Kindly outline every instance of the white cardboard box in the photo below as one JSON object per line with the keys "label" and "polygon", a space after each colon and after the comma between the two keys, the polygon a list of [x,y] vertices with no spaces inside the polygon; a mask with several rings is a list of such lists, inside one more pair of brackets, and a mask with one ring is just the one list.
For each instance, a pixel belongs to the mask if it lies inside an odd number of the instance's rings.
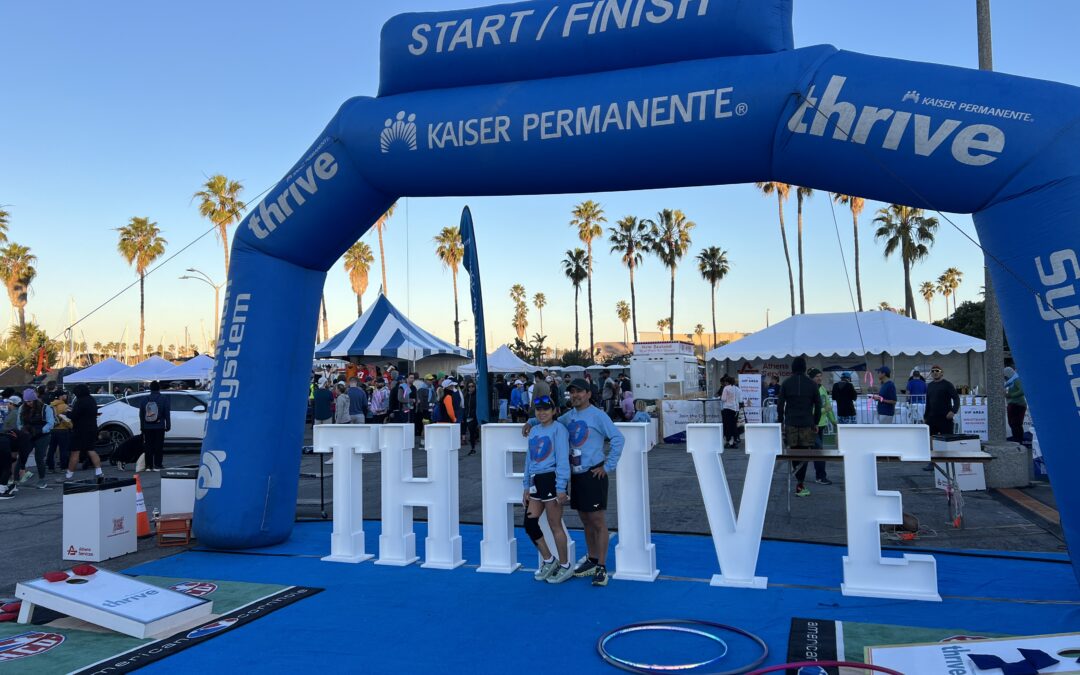
{"label": "white cardboard box", "polygon": [[108,478],[100,485],[93,480],[65,482],[63,498],[62,558],[66,560],[99,562],[137,551],[136,495],[135,480]]}
{"label": "white cardboard box", "polygon": [[[961,491],[967,491],[986,490],[984,468],[981,463],[975,463],[958,461],[951,463],[955,469],[957,481]],[[932,450],[936,453],[954,453],[958,455],[969,455],[981,452],[981,441],[977,439],[968,439],[949,441],[938,438],[932,437]],[[934,471],[936,488],[943,489],[947,488],[947,479],[938,471]],[[940,465],[946,463],[940,456],[934,458],[934,462]]]}

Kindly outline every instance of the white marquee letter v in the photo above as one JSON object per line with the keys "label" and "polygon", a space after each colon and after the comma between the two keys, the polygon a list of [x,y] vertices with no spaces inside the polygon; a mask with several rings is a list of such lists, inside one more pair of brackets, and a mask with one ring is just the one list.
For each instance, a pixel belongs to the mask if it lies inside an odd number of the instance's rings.
{"label": "white marquee letter v", "polygon": [[721,457],[723,451],[722,426],[714,424],[692,424],[687,426],[687,447],[693,458],[721,571],[711,579],[710,585],[765,589],[768,578],[754,576],[756,568],[775,460],[782,450],[780,424],[752,424],[746,426],[746,444],[749,461],[737,519]]}

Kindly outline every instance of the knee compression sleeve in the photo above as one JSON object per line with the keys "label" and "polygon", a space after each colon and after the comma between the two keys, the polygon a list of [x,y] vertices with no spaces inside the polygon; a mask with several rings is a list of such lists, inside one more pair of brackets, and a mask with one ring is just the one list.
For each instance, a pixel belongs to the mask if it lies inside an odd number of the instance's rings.
{"label": "knee compression sleeve", "polygon": [[544,536],[541,528],[539,524],[539,517],[531,517],[526,513],[524,520],[524,528],[530,539],[530,541],[534,542],[541,539]]}

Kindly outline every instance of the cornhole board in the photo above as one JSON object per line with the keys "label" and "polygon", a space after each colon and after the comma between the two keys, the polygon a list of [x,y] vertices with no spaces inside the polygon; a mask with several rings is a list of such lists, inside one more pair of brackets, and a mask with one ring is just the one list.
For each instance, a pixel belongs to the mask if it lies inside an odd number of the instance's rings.
{"label": "cornhole board", "polygon": [[35,607],[39,606],[139,639],[161,635],[198,622],[211,614],[213,607],[212,601],[152,585],[135,578],[102,570],[88,576],[80,576],[69,570],[67,580],[53,582],[40,578],[16,584],[16,595],[22,602],[18,623],[25,624],[31,621]]}
{"label": "cornhole board", "polygon": [[[979,672],[966,654],[980,654],[997,656],[1009,663],[1022,660],[1018,648],[1040,650],[1058,660],[1058,664],[1039,670],[1040,675],[1080,675],[1080,665],[1075,654],[1080,648],[1080,633],[1052,635],[1024,636],[946,644],[941,643],[881,646],[870,646],[865,648],[865,663],[883,666],[905,673],[933,674],[970,673]],[[1001,670],[980,671],[994,673]]]}

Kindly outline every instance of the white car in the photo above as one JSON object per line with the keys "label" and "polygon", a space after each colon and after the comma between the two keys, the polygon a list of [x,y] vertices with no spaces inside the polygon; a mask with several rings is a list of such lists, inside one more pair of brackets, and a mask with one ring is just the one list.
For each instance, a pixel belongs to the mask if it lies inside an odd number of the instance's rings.
{"label": "white car", "polygon": [[[198,390],[163,390],[160,394],[167,396],[170,404],[171,428],[166,434],[165,441],[166,445],[200,445],[205,435],[209,397],[209,392]],[[98,430],[107,432],[114,448],[140,432],[139,408],[150,392],[140,392],[108,403],[98,408]]]}

